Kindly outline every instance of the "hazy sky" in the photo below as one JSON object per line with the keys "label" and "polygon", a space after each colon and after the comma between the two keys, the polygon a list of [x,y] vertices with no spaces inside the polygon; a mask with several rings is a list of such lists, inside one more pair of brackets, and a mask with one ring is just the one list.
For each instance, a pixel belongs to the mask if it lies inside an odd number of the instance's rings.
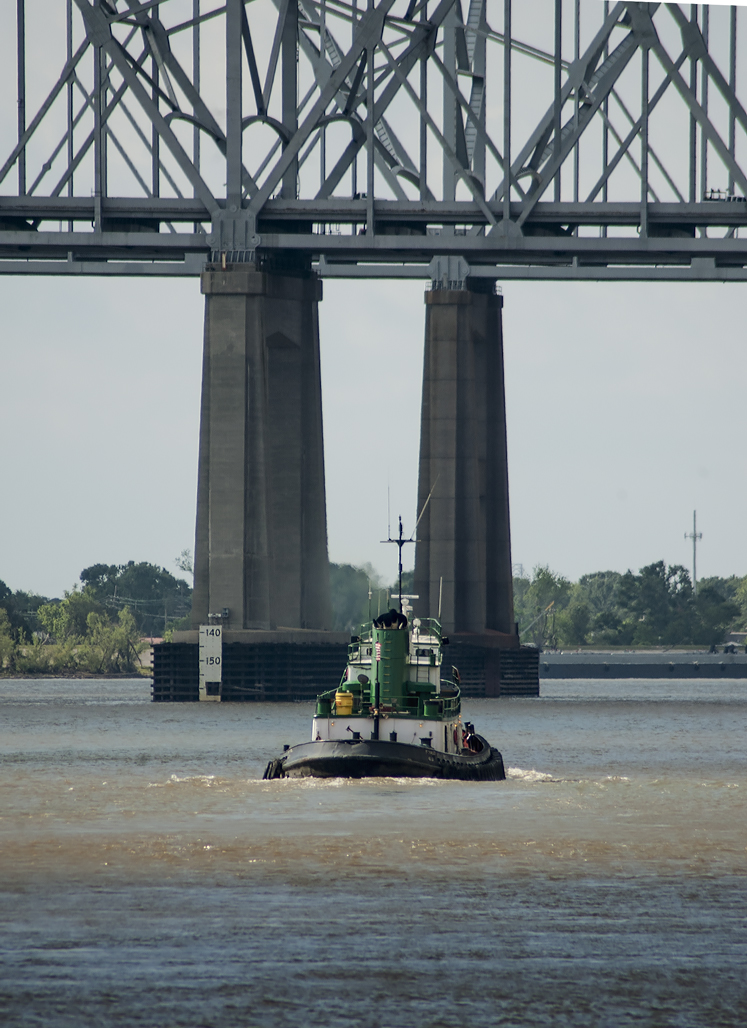
{"label": "hazy sky", "polygon": [[[745,285],[506,284],[504,309],[513,560],[528,570],[541,562],[572,578],[593,570],[638,568],[656,559],[691,564],[691,544],[684,539],[696,507],[703,538],[699,551],[699,574],[747,574],[744,532],[747,491],[744,471]],[[172,569],[180,550],[193,548],[203,307],[198,281],[0,277],[0,577],[12,587],[60,595],[89,564],[147,560]],[[329,547],[332,560],[373,564],[388,581],[394,579],[397,551],[378,542],[386,536],[388,486],[392,521],[402,512],[408,533],[415,521],[424,314],[423,283],[326,281],[321,316]],[[7,142],[15,133],[15,104],[0,104],[0,136]],[[376,439],[395,430],[401,443],[383,453]],[[62,45],[62,35],[45,22],[47,42]],[[2,17],[12,19],[15,5],[1,0]],[[0,77],[12,77],[10,60],[0,61]],[[668,109],[661,106],[662,130],[667,137]],[[516,88],[521,104],[533,92]]]}
{"label": "hazy sky", "polygon": [[[696,507],[703,538],[699,551],[699,575],[747,574],[744,385],[747,375],[745,287],[712,285],[522,284],[504,286],[504,308],[513,559],[528,569],[542,562],[572,578],[596,569],[635,569],[657,559],[690,564],[692,546],[684,539]],[[2,380],[0,470],[0,577],[11,586],[59,595],[91,563],[147,560],[170,568],[182,548],[193,548],[203,304],[197,281],[0,278]],[[331,560],[371,564],[393,579],[397,552],[380,544],[387,531],[387,482],[393,519],[401,511],[409,532],[415,516],[424,312],[422,283],[326,282],[321,317],[329,543]],[[397,428],[402,446],[383,455],[376,437]]]}

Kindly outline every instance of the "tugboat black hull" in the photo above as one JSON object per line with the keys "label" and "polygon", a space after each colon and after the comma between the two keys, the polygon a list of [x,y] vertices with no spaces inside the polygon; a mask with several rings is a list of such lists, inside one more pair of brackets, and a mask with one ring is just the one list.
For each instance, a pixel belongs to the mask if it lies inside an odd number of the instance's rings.
{"label": "tugboat black hull", "polygon": [[478,781],[498,781],[506,778],[502,755],[481,737],[475,737],[483,744],[480,753],[448,754],[422,746],[379,740],[354,741],[338,740],[305,743],[291,748],[280,757],[269,762],[264,774],[264,779],[291,777],[344,778],[389,777],[427,778]]}

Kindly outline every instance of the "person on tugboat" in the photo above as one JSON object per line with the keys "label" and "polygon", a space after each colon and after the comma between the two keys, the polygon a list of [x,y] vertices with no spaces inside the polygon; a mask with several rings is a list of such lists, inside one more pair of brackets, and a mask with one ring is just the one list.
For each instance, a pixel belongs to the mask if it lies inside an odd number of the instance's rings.
{"label": "person on tugboat", "polygon": [[389,612],[382,615],[378,618],[373,620],[373,626],[377,629],[387,628],[402,629],[406,628],[408,622],[406,616],[392,608]]}

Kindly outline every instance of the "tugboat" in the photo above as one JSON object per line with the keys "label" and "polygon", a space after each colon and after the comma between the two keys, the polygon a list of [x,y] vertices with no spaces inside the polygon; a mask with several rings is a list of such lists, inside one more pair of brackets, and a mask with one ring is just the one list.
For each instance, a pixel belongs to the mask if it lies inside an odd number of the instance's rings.
{"label": "tugboat", "polygon": [[476,732],[471,722],[462,722],[459,672],[452,666],[447,677],[443,677],[443,648],[449,644],[437,619],[415,619],[410,622],[403,610],[401,569],[402,528],[400,519],[399,544],[400,606],[362,626],[360,634],[351,638],[346,668],[339,686],[317,696],[310,741],[289,748],[268,763],[263,779],[291,777],[420,777],[467,780],[498,781],[506,777],[501,753]]}

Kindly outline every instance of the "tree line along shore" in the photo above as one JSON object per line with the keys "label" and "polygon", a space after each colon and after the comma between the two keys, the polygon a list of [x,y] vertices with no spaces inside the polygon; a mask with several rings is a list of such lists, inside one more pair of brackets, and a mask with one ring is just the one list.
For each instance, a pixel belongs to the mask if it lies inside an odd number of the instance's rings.
{"label": "tree line along shore", "polygon": [[[513,580],[515,612],[523,643],[543,648],[692,646],[708,648],[722,642],[728,633],[747,631],[747,576],[701,579],[695,591],[687,568],[659,561],[641,568],[638,573],[608,571],[589,573],[574,583],[543,565]],[[0,579],[0,675],[101,675],[142,673],[139,656],[155,637],[168,640],[174,630],[190,626],[192,588],[186,580],[155,564],[131,561],[122,565],[95,564],[81,571],[79,582],[61,598],[50,598],[21,590],[13,591]],[[388,585],[372,567],[330,563],[330,577],[334,630],[355,633],[361,623],[389,608],[395,585]],[[178,570],[192,577],[191,557],[187,550],[175,562]],[[413,593],[411,570],[403,576],[404,593]]]}
{"label": "tree line along shore", "polygon": [[[522,643],[544,648],[615,647],[638,648],[691,646],[709,648],[722,642],[727,634],[747,630],[747,576],[715,577],[700,580],[695,591],[687,568],[658,561],[633,572],[602,571],[585,574],[575,583],[545,566],[537,566],[531,573],[513,578],[514,612]],[[370,567],[356,568],[346,565],[331,565],[332,598],[336,630],[356,631],[359,624],[387,604],[390,593]],[[413,594],[413,571],[403,575],[403,592]]]}
{"label": "tree line along shore", "polygon": [[575,584],[545,567],[536,567],[531,576],[513,578],[515,615],[522,631],[522,641],[544,648],[611,647],[639,648],[692,646],[710,648],[724,641],[727,634],[747,630],[747,576],[712,577],[699,580],[694,590],[689,571],[685,567],[658,561],[640,569],[638,573],[607,571],[585,574]]}
{"label": "tree line along shore", "polygon": [[176,628],[189,626],[192,589],[186,581],[150,563],[131,561],[123,565],[96,564],[81,571],[79,582],[61,598],[50,598],[21,590],[13,592],[0,580],[0,673],[35,675],[101,675],[141,673],[140,655],[154,637],[163,638]]}

